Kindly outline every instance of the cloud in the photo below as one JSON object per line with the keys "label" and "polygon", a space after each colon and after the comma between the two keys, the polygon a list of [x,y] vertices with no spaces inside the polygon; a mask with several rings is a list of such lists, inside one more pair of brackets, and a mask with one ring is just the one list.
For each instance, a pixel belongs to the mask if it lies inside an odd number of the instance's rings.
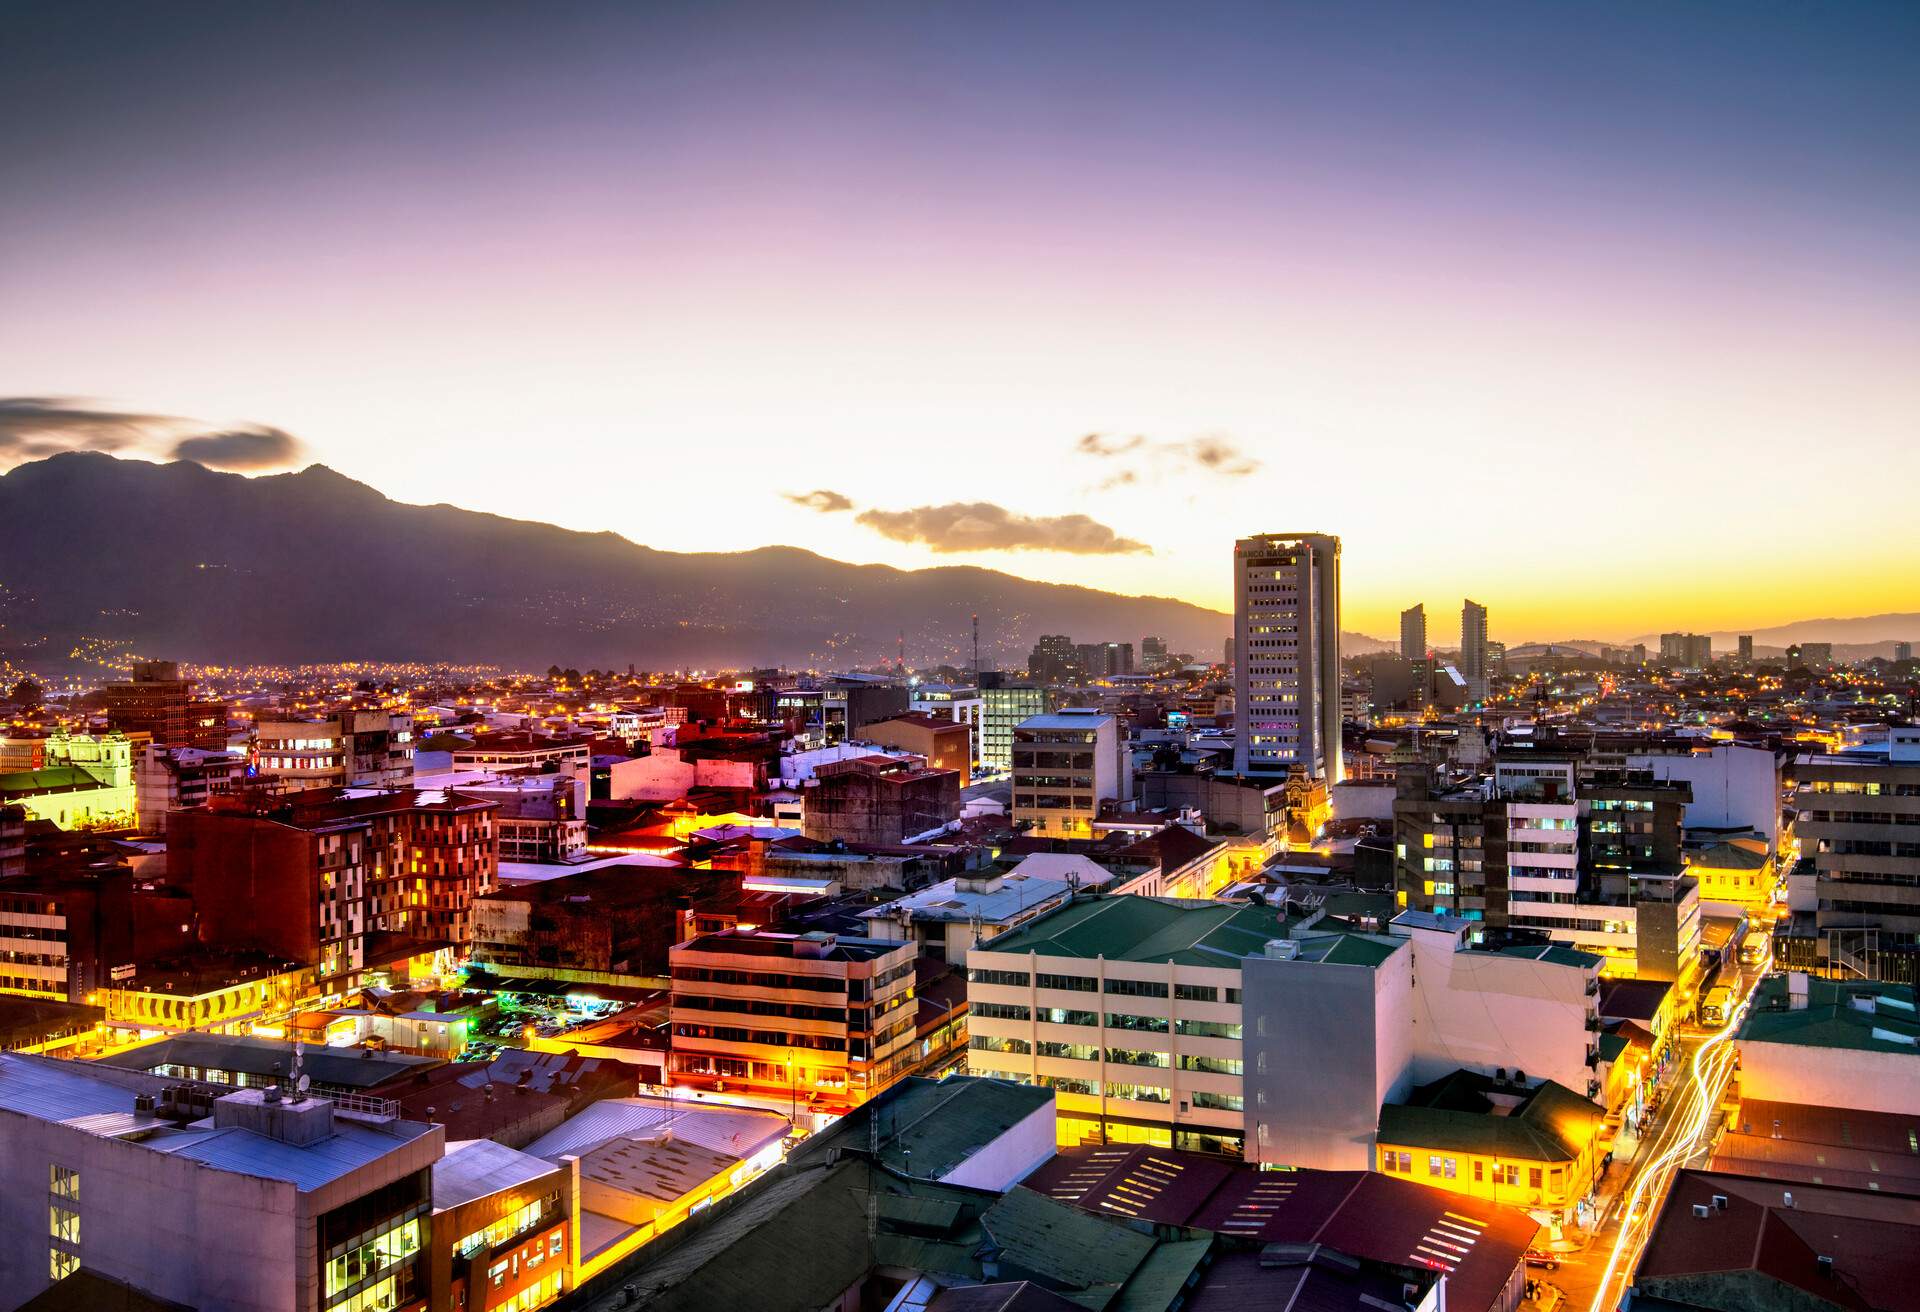
{"label": "cloud", "polygon": [[119,451],[142,441],[155,426],[169,417],[91,409],[64,398],[36,397],[0,397],[0,456],[22,460],[35,459],[70,450]]}
{"label": "cloud", "polygon": [[782,493],[783,498],[790,502],[823,513],[843,512],[853,508],[853,501],[841,493],[826,489],[818,489],[805,493]]}
{"label": "cloud", "polygon": [[175,459],[194,461],[210,468],[234,471],[244,471],[284,467],[293,463],[301,453],[300,444],[289,433],[264,425],[188,437],[175,443],[171,452]]}
{"label": "cloud", "polygon": [[891,540],[925,545],[938,553],[986,551],[1047,551],[1085,555],[1149,553],[1151,548],[1145,543],[1120,536],[1113,529],[1082,514],[1045,517],[1025,516],[988,502],[968,502],[890,511],[871,509],[861,512],[855,521]]}
{"label": "cloud", "polygon": [[155,413],[109,410],[70,397],[0,397],[0,464],[20,463],[70,451],[122,452],[155,458],[193,460],[212,468],[252,470],[290,465],[301,453],[301,444],[285,431],[262,425],[245,425],[223,430],[193,418]]}
{"label": "cloud", "polygon": [[1149,477],[1163,477],[1195,472],[1233,479],[1250,475],[1261,469],[1261,462],[1222,436],[1205,436],[1185,441],[1153,441],[1140,434],[1121,438],[1090,432],[1075,443],[1075,452],[1104,460],[1122,461],[1122,466],[1095,486],[1098,491],[1133,485]]}

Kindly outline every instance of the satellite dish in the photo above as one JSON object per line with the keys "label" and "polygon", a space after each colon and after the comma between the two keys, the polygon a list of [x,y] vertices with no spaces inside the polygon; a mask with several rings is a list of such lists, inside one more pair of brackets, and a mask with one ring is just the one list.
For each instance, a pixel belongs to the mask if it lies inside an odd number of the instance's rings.
{"label": "satellite dish", "polygon": [[296,1092],[299,1097],[304,1098],[308,1093],[311,1083],[310,1076],[303,1073],[298,1078],[296,1082]]}

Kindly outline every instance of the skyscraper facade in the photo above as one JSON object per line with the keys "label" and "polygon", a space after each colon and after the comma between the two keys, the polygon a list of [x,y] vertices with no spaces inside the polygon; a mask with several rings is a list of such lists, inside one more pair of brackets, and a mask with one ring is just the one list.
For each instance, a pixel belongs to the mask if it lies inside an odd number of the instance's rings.
{"label": "skyscraper facade", "polygon": [[1283,775],[1296,764],[1312,776],[1336,783],[1342,776],[1339,647],[1339,537],[1323,534],[1271,534],[1239,540],[1235,548],[1235,768],[1240,774]]}
{"label": "skyscraper facade", "polygon": [[1424,604],[1418,604],[1400,613],[1400,655],[1408,661],[1423,661],[1427,654],[1427,627]]}
{"label": "skyscraper facade", "polygon": [[1468,599],[1463,602],[1459,670],[1467,684],[1468,698],[1471,703],[1481,703],[1487,699],[1489,674],[1487,646],[1488,638],[1488,612],[1485,606]]}
{"label": "skyscraper facade", "polygon": [[1740,664],[1749,665],[1753,662],[1754,648],[1754,641],[1752,635],[1740,635],[1737,640],[1738,658]]}

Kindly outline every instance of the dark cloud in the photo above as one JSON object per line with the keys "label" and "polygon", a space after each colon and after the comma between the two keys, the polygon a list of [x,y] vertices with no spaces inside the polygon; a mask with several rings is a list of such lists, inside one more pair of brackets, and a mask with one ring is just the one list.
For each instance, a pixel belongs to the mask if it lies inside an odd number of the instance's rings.
{"label": "dark cloud", "polygon": [[1184,441],[1153,441],[1139,434],[1121,438],[1092,432],[1080,438],[1074,447],[1078,453],[1109,460],[1123,461],[1123,467],[1094,486],[1101,491],[1134,484],[1151,475],[1164,476],[1195,471],[1233,479],[1257,473],[1262,463],[1223,437],[1207,436]]}
{"label": "dark cloud", "polygon": [[90,408],[68,399],[45,397],[0,397],[0,456],[20,460],[36,459],[71,450],[114,451],[137,445],[149,437],[155,427],[168,421],[165,416],[107,411]]}
{"label": "dark cloud", "polygon": [[971,502],[889,511],[872,509],[859,513],[857,522],[892,540],[923,544],[940,553],[983,551],[1045,551],[1093,555],[1145,553],[1151,550],[1148,544],[1119,536],[1113,529],[1082,514],[1045,517],[1024,516],[992,503]]}
{"label": "dark cloud", "polygon": [[183,438],[172,446],[171,455],[176,459],[193,461],[210,468],[237,472],[284,467],[294,463],[301,453],[301,445],[289,434],[277,428],[258,426]]}
{"label": "dark cloud", "polygon": [[826,489],[818,489],[805,493],[782,493],[785,499],[795,504],[823,513],[843,512],[852,509],[854,502],[842,493]]}
{"label": "dark cloud", "polygon": [[165,414],[108,410],[72,398],[0,397],[0,462],[12,463],[43,458],[68,451],[124,452],[158,458],[193,460],[216,469],[253,470],[289,465],[301,454],[301,445],[286,432],[262,425],[249,425],[227,430],[213,430],[203,421]]}

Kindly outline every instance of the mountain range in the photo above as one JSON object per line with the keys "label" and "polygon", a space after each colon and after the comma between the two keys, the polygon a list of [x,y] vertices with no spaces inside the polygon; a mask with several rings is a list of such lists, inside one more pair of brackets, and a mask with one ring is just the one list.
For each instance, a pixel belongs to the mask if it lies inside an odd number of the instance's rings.
{"label": "mountain range", "polygon": [[967,566],[909,570],[841,562],[788,546],[732,552],[673,553],[642,546],[610,532],[584,533],[441,505],[406,505],[318,464],[296,473],[256,477],[214,472],[190,461],[158,464],[93,453],[66,453],[17,466],[0,478],[0,648],[40,663],[94,640],[145,656],[227,664],[360,661],[487,663],[516,668],[581,667],[701,668],[783,664],[836,669],[893,659],[902,643],[911,664],[971,664],[971,615],[980,616],[982,665],[1018,668],[1041,632],[1071,633],[1078,641],[1165,638],[1170,649],[1217,661],[1232,617],[1173,599],[1125,596]]}

